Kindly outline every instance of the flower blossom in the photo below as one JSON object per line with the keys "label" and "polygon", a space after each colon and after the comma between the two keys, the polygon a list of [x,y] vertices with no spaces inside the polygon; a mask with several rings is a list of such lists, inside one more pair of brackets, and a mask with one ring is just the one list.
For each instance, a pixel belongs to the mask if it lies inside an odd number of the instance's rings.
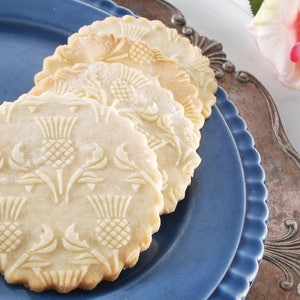
{"label": "flower blossom", "polygon": [[264,0],[258,12],[249,25],[248,29],[253,36],[262,55],[271,62],[278,76],[278,79],[291,88],[300,89],[300,0]]}

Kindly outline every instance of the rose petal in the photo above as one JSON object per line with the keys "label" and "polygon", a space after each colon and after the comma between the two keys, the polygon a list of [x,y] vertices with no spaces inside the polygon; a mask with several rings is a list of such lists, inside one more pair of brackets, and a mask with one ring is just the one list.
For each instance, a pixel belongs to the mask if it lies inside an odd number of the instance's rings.
{"label": "rose petal", "polygon": [[281,13],[281,20],[287,27],[289,26],[293,26],[294,22],[294,21],[297,17],[300,7],[300,1],[296,0],[281,0],[281,9],[280,7]]}
{"label": "rose petal", "polygon": [[291,61],[296,63],[300,63],[300,42],[299,42],[295,45],[294,45],[291,51],[290,56]]}
{"label": "rose petal", "polygon": [[296,23],[300,8],[300,0],[265,0],[257,14],[248,28],[250,32],[253,36],[257,44],[259,49],[264,57],[271,62],[274,67],[279,79],[290,86],[298,85],[300,87],[299,71],[299,66],[295,66],[295,62],[291,60],[291,50],[297,43],[298,29]]}

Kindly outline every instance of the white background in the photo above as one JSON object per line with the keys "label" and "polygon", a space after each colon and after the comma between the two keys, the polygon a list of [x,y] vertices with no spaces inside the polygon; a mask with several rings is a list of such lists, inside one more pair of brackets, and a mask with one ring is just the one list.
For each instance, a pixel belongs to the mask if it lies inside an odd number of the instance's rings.
{"label": "white background", "polygon": [[167,0],[183,13],[189,26],[193,27],[199,34],[204,35],[211,39],[221,42],[228,59],[233,62],[237,70],[242,71],[248,71],[253,75],[267,88],[275,102],[286,133],[290,141],[296,150],[300,153],[300,92],[286,87],[276,79],[276,77],[268,62],[262,57],[258,50],[252,37],[247,30],[247,26],[253,17],[247,0]]}

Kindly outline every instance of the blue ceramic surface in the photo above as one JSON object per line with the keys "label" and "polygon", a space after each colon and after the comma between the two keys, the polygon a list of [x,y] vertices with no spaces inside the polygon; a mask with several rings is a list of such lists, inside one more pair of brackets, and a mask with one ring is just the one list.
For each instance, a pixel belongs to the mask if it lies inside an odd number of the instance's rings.
{"label": "blue ceramic surface", "polygon": [[102,10],[103,10],[109,14],[115,16],[122,16],[127,14],[134,15],[130,10],[125,7],[117,5],[115,2],[108,0],[81,0],[81,2],[84,2]]}
{"label": "blue ceramic surface", "polygon": [[[202,158],[202,163],[196,171],[192,184],[188,189],[185,200],[180,202],[175,213],[163,216],[160,231],[154,235],[151,247],[141,255],[139,262],[134,268],[125,270],[115,282],[104,282],[91,292],[76,290],[65,296],[51,291],[40,294],[34,293],[21,286],[12,286],[5,283],[4,279],[0,277],[0,299],[98,299],[230,299],[234,299],[245,296],[258,270],[258,264],[263,254],[263,241],[265,237],[267,212],[266,199],[267,194],[264,184],[264,173],[260,165],[260,158],[253,145],[253,139],[247,131],[244,121],[239,117],[236,109],[223,90],[219,87],[217,95],[217,104],[214,108],[211,118],[207,121],[202,131],[202,140],[199,152]],[[9,0],[0,0],[0,101],[8,100],[12,101],[32,87],[34,74],[41,70],[43,57],[51,54],[57,45],[65,43],[68,35],[74,32],[81,26],[103,18],[110,14],[118,16],[129,13],[127,9],[119,7],[110,1],[89,0],[84,2],[73,0]]]}

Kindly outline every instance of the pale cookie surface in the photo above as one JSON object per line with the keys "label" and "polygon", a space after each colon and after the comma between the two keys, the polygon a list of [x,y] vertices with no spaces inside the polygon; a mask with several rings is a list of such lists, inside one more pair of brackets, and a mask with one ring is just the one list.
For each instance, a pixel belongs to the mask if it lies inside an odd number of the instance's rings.
{"label": "pale cookie surface", "polygon": [[177,64],[191,76],[192,81],[197,87],[199,91],[199,96],[203,103],[203,114],[206,118],[210,116],[211,112],[211,107],[215,104],[216,100],[214,93],[216,92],[217,86],[215,79],[215,75],[213,71],[210,67],[210,62],[208,58],[202,55],[200,48],[193,46],[187,38],[180,36],[176,30],[167,27],[161,22],[156,20],[150,21],[145,18],[137,18],[128,15],[121,18],[113,17],[109,17],[101,21],[96,21],[92,24],[88,26],[84,26],[79,30],[78,34],[82,36],[89,34],[91,32],[95,32],[101,35],[104,33],[111,33],[117,36],[127,37],[133,40],[142,40],[148,43],[151,48],[157,48],[161,50],[167,58],[174,60]]}
{"label": "pale cookie surface", "polygon": [[134,122],[136,129],[146,135],[150,147],[157,154],[158,166],[163,178],[164,213],[173,212],[179,200],[184,199],[186,188],[190,183],[195,169],[201,161],[196,151],[199,141],[193,129],[193,123],[185,117],[182,105],[175,101],[170,91],[162,88],[156,79],[147,76],[138,69],[128,67],[119,63],[110,64],[102,62],[90,64],[78,64],[71,68],[63,68],[56,72],[52,78],[48,77],[40,82],[31,92],[37,94],[47,90],[59,94],[71,92],[84,97],[94,98],[101,104],[116,107],[121,115],[129,118]]}
{"label": "pale cookie surface", "polygon": [[3,104],[0,108],[0,126],[1,130],[0,151],[0,269],[8,283],[21,283],[36,291],[51,289],[64,293],[76,288],[92,289],[102,280],[115,280],[124,267],[131,267],[136,263],[140,252],[150,246],[152,234],[158,230],[160,223],[160,214],[163,204],[161,192],[161,176],[157,169],[157,161],[154,153],[147,145],[145,137],[134,129],[132,122],[120,116],[114,108],[102,106],[94,100],[80,98],[71,94],[62,96],[46,93],[40,96],[23,95],[16,102]]}
{"label": "pale cookie surface", "polygon": [[67,66],[71,66],[75,63],[86,63],[90,64],[98,61],[122,63],[130,67],[134,67],[140,69],[146,74],[157,77],[159,82],[162,87],[170,90],[174,94],[174,99],[183,105],[185,110],[185,115],[194,122],[195,132],[199,133],[199,129],[204,125],[204,117],[202,114],[203,104],[198,95],[198,89],[191,83],[189,75],[181,69],[179,69],[177,64],[172,60],[165,58],[163,53],[156,49],[152,49],[145,42],[132,40],[127,38],[117,37],[111,34],[99,35],[94,32],[84,36],[74,34],[68,38],[68,44],[57,47],[53,55],[45,58],[42,72],[38,73],[35,78],[36,83],[48,76],[52,75],[60,68]]}

